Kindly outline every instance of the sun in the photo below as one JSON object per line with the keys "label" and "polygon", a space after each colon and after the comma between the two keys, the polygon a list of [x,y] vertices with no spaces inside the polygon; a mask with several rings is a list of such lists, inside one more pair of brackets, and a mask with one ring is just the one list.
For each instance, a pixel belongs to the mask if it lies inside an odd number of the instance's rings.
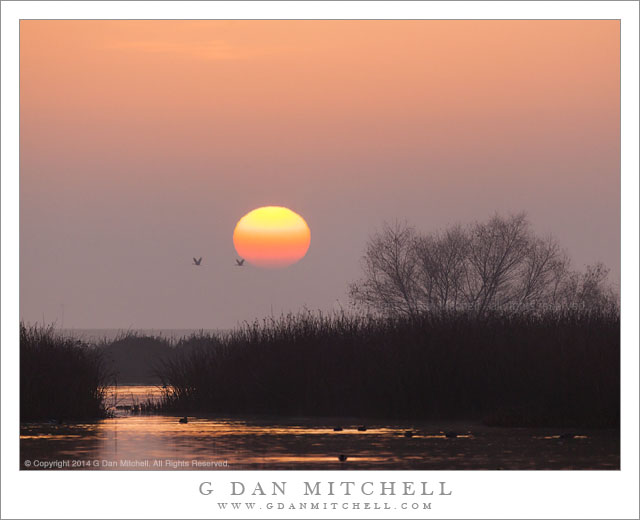
{"label": "sun", "polygon": [[261,267],[276,268],[289,266],[301,260],[307,253],[310,243],[310,230],[305,220],[300,215],[285,207],[277,206],[266,206],[252,210],[241,218],[236,225],[233,234],[233,241],[237,253],[251,264]]}

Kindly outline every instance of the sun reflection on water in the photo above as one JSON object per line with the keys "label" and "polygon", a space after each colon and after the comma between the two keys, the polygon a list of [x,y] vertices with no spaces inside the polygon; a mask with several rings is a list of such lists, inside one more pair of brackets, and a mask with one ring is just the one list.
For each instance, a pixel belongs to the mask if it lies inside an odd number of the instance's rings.
{"label": "sun reflection on water", "polygon": [[[619,467],[619,437],[615,434],[600,431],[565,434],[549,429],[491,428],[477,424],[422,424],[365,422],[361,419],[336,419],[300,418],[188,416],[188,423],[179,423],[179,416],[159,415],[138,415],[116,409],[114,417],[93,422],[73,423],[44,422],[23,424],[21,428],[21,456],[23,460],[50,460],[82,458],[100,461],[97,466],[86,469],[412,469],[567,469],[579,467],[608,469]],[[130,399],[121,402],[135,404],[137,396],[160,395],[158,387],[139,387],[117,393]],[[121,466],[127,461],[138,461],[136,466]],[[161,467],[152,466],[160,461]]]}

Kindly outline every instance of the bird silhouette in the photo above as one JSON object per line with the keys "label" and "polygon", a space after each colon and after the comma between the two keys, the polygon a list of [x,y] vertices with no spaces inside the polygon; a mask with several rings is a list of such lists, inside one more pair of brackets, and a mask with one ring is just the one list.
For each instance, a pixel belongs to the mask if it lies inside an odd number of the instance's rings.
{"label": "bird silhouette", "polygon": [[405,437],[409,438],[413,437],[414,433],[412,431],[408,430],[409,431],[405,431],[404,434]]}
{"label": "bird silhouette", "polygon": [[343,462],[347,461],[348,457],[346,455],[342,454],[338,456],[338,459],[342,462]]}
{"label": "bird silhouette", "polygon": [[202,261],[202,257],[201,257],[198,259],[197,260],[194,256],[193,260],[194,264],[192,265],[200,266]]}
{"label": "bird silhouette", "polygon": [[188,419],[186,416],[182,418],[179,421],[179,423],[185,424],[188,423]]}
{"label": "bird silhouette", "polygon": [[236,259],[236,266],[243,266],[245,261],[245,259]]}
{"label": "bird silhouette", "polygon": [[357,431],[367,431],[367,430],[366,426],[362,425],[357,428]]}

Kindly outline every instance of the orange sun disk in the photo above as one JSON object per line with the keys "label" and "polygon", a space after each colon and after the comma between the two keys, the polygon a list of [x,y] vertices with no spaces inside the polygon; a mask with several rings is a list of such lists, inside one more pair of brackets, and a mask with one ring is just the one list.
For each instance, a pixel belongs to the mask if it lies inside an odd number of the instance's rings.
{"label": "orange sun disk", "polygon": [[234,246],[238,254],[252,264],[257,266],[274,268],[287,266],[297,262],[304,257],[308,250],[310,243],[310,229],[302,217],[288,208],[277,206],[267,206],[253,210],[242,217],[236,225],[233,235]]}

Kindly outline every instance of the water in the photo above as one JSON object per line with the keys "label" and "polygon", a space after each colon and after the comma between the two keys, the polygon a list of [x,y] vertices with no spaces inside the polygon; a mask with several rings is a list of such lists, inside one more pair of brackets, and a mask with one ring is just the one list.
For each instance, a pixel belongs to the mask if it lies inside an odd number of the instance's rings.
{"label": "water", "polygon": [[116,416],[120,416],[139,405],[151,402],[158,402],[162,395],[163,388],[159,386],[145,385],[119,385],[119,386],[109,387],[106,396],[106,404],[110,411]]}
{"label": "water", "polygon": [[[559,437],[565,430],[550,428],[491,428],[475,423],[420,424],[372,422],[333,418],[294,418],[189,416],[187,424],[179,423],[179,417],[170,415],[136,415],[125,409],[149,398],[157,399],[163,390],[159,387],[131,386],[112,389],[110,397],[115,417],[92,422],[66,424],[30,423],[21,425],[21,466],[25,469],[43,469],[43,465],[53,465],[63,469],[126,470],[353,469],[595,469],[619,469],[619,432],[606,430],[579,430],[577,438],[567,440]],[[446,438],[447,431],[457,431],[458,438]],[[367,424],[367,431],[357,431],[359,424]],[[415,434],[408,438],[403,434],[408,428]],[[347,455],[347,461],[340,462],[338,455]],[[342,427],[343,431],[333,431],[336,426]]]}

